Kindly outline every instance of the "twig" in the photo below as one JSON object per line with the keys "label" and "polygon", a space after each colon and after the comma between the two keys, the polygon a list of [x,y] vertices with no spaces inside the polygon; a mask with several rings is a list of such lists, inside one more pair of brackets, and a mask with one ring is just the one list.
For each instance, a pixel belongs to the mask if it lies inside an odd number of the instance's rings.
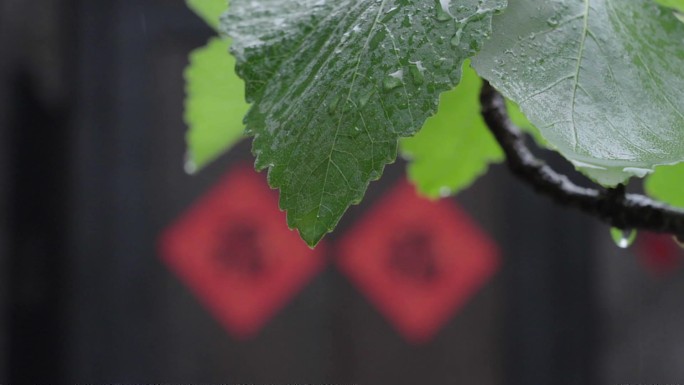
{"label": "twig", "polygon": [[615,188],[601,190],[577,186],[564,175],[560,174],[533,155],[524,142],[522,132],[509,119],[503,97],[489,83],[485,82],[480,95],[482,114],[486,123],[505,153],[507,164],[512,173],[525,182],[529,184],[538,192],[550,197],[559,204],[577,208],[586,213],[596,217],[611,226],[622,229],[642,229],[662,233],[670,233],[684,240],[684,211],[672,207],[639,194],[625,194],[624,185],[619,185]]}

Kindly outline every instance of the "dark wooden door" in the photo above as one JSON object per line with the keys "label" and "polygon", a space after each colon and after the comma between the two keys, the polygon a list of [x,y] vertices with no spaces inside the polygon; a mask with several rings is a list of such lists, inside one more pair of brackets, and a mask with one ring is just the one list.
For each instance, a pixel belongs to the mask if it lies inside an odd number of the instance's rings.
{"label": "dark wooden door", "polygon": [[[467,301],[428,343],[409,344],[366,297],[332,262],[339,255],[334,245],[403,179],[405,164],[400,161],[388,168],[382,180],[372,184],[363,205],[353,207],[335,232],[327,238],[326,267],[270,319],[255,337],[244,341],[232,337],[159,257],[158,236],[236,164],[253,162],[246,142],[195,176],[184,174],[183,73],[189,51],[204,44],[212,32],[188,11],[182,1],[143,0],[45,1],[58,5],[53,22],[64,27],[62,58],[67,65],[64,102],[41,121],[33,122],[36,131],[17,135],[0,147],[13,146],[11,168],[43,164],[27,180],[10,176],[0,166],[0,181],[8,181],[15,193],[0,192],[5,204],[51,213],[46,225],[39,215],[19,215],[6,231],[0,228],[0,249],[8,233],[18,240],[41,222],[46,229],[38,235],[54,253],[21,251],[14,240],[0,270],[15,275],[8,297],[18,298],[20,283],[32,276],[42,282],[40,301],[4,307],[9,325],[0,323],[11,337],[6,351],[13,370],[0,368],[0,378],[37,382],[148,382],[431,384],[588,384],[593,382],[593,322],[591,264],[591,242],[576,242],[591,237],[591,221],[554,206],[516,183],[501,166],[456,199],[475,222],[500,248],[501,265],[497,273]],[[26,192],[40,185],[39,206],[25,199]],[[2,139],[27,123],[15,119],[11,129],[2,129]],[[22,261],[51,261],[47,269],[16,263]],[[13,68],[2,70],[11,79],[22,61],[17,59]],[[37,341],[29,337],[40,331],[51,338]],[[39,148],[31,140],[38,135],[47,138]],[[30,359],[40,351],[47,352],[40,362]],[[17,323],[23,313],[30,323]],[[52,136],[42,134],[57,127]]]}

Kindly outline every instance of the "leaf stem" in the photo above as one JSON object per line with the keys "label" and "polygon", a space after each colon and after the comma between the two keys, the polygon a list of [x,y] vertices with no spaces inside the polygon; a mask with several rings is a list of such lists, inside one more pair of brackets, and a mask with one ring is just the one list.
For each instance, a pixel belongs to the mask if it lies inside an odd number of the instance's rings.
{"label": "leaf stem", "polygon": [[623,229],[641,229],[661,233],[669,233],[684,239],[684,210],[677,209],[643,195],[626,193],[623,185],[608,189],[599,189],[580,187],[569,180],[567,176],[558,173],[541,160],[534,156],[525,143],[522,132],[509,119],[503,96],[484,80],[480,98],[483,118],[506,155],[506,162],[511,172],[520,179],[534,188],[537,192],[548,196],[559,204],[575,208],[599,219],[611,226]]}

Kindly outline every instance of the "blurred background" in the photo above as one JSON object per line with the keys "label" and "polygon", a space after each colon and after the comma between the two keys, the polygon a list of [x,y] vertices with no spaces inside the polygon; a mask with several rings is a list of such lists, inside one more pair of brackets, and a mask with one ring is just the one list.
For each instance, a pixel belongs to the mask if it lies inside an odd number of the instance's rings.
{"label": "blurred background", "polygon": [[[431,202],[417,197],[405,180],[405,163],[401,160],[387,168],[383,179],[372,184],[362,205],[352,207],[337,229],[313,252],[287,230],[274,193],[266,187],[264,174],[253,173],[247,141],[195,176],[184,173],[183,72],[191,50],[204,44],[214,33],[179,0],[0,0],[0,383],[139,383],[164,382],[392,384],[595,384],[684,382],[684,272],[680,265],[683,253],[669,238],[640,233],[636,244],[624,251],[613,244],[607,227],[584,215],[556,206],[512,178],[502,165],[493,167],[488,175],[454,199]],[[570,173],[570,166],[551,154],[541,153],[555,166]]]}

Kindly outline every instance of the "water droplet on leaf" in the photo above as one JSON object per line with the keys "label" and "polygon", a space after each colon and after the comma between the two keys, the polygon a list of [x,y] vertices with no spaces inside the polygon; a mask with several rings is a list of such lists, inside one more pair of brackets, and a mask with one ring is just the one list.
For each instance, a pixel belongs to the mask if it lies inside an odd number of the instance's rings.
{"label": "water droplet on leaf", "polygon": [[453,16],[449,12],[449,0],[435,0],[435,11],[436,9],[435,19],[439,21],[445,21],[454,20]]}
{"label": "water droplet on leaf", "polygon": [[403,84],[403,70],[399,70],[394,72],[387,75],[383,80],[383,86],[384,90],[388,91],[398,87]]}
{"label": "water droplet on leaf", "polygon": [[459,29],[450,41],[451,46],[455,48],[459,46],[461,41],[461,38],[463,30],[464,29],[460,28]]}
{"label": "water droplet on leaf", "polygon": [[409,68],[409,71],[414,84],[419,85],[423,84],[424,80],[424,73],[425,69],[423,66],[421,61],[418,61],[414,63],[412,62]]}
{"label": "water droplet on leaf", "polygon": [[339,102],[339,96],[335,96],[330,102],[330,103],[328,106],[328,113],[331,115],[333,115],[337,109]]}
{"label": "water droplet on leaf", "polygon": [[360,108],[363,108],[368,102],[371,96],[372,92],[370,91],[366,93],[360,95],[357,102],[357,106]]}
{"label": "water droplet on leaf", "polygon": [[388,23],[401,9],[400,7],[396,6],[387,11],[381,21],[383,22],[381,23]]}

